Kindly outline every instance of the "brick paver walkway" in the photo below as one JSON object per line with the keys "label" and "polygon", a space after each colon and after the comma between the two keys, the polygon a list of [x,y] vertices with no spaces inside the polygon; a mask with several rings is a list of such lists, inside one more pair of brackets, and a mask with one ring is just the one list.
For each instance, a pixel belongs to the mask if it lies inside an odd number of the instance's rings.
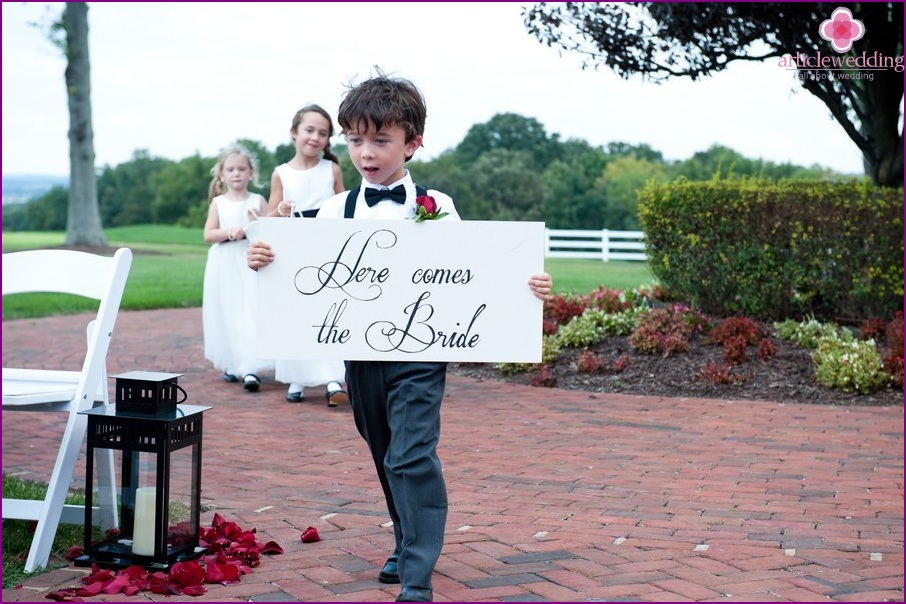
{"label": "brick paver walkway", "polygon": [[[437,601],[903,601],[903,409],[796,405],[758,402],[603,395],[449,377],[440,450],[451,498],[446,543],[433,581]],[[237,384],[226,384],[203,358],[200,309],[121,312],[110,355],[111,372],[142,370],[180,373],[191,404],[213,405],[205,415],[202,522],[208,525],[214,512],[282,545],[286,553],[267,558],[237,585],[212,585],[201,599],[140,594],[139,599],[280,602],[287,601],[392,601],[400,588],[379,583],[375,576],[393,544],[392,531],[366,448],[356,432],[348,408],[327,408],[322,390],[310,390],[302,405],[284,402],[284,387],[265,374],[261,392],[248,394]],[[64,328],[62,318],[3,322],[3,365],[52,366],[76,364],[84,332]],[[57,414],[3,413],[3,471],[46,481],[56,441],[43,441]],[[3,589],[3,601],[43,601],[46,590],[74,585],[86,570],[71,567],[30,578],[20,589]],[[323,540],[310,544],[300,542],[300,530],[315,525]]]}

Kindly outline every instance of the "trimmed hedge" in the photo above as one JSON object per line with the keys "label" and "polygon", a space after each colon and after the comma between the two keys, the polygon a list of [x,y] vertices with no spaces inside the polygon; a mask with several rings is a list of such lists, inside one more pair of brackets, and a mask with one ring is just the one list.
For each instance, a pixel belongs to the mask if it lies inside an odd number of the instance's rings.
{"label": "trimmed hedge", "polygon": [[774,182],[755,179],[690,182],[680,179],[667,185],[648,184],[639,194],[640,222],[645,233],[649,266],[658,279],[676,298],[686,300],[707,313],[720,316],[743,315],[773,320],[809,315],[836,320],[891,317],[903,304],[903,229],[904,189],[880,188],[864,182]]}

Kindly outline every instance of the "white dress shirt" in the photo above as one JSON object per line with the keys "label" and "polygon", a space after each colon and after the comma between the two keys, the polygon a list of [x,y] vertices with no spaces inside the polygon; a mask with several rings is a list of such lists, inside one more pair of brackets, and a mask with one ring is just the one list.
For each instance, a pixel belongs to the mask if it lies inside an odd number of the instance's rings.
{"label": "white dress shirt", "polygon": [[[402,178],[388,186],[376,185],[363,180],[357,198],[354,218],[359,219],[377,219],[388,220],[412,218],[416,212],[416,190],[408,169]],[[404,185],[407,195],[405,204],[400,204],[390,199],[383,200],[371,207],[366,204],[364,188],[368,187],[378,189],[392,189],[399,185]],[[348,191],[335,195],[323,203],[317,215],[318,218],[344,218],[345,208]],[[449,213],[441,220],[460,220],[451,197],[436,190],[428,190],[427,194],[435,199],[439,212]]]}

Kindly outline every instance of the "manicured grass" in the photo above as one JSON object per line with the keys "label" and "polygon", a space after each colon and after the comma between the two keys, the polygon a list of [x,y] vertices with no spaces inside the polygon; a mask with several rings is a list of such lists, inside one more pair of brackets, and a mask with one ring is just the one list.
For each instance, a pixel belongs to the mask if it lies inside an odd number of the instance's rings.
{"label": "manicured grass", "polygon": [[[203,276],[208,247],[203,241],[201,230],[162,225],[144,225],[106,229],[105,233],[111,247],[127,246],[133,249],[134,257],[121,308],[125,310],[194,307],[202,305]],[[587,293],[603,285],[611,289],[629,289],[655,282],[645,262],[605,261],[549,258],[545,263],[545,270],[553,276],[556,293]],[[95,306],[82,299],[50,294],[21,294],[3,298],[3,320],[27,318],[94,310]],[[61,246],[66,236],[61,232],[30,232],[26,233],[3,233],[3,252]]]}
{"label": "manicured grass", "polygon": [[545,262],[545,270],[552,275],[555,293],[569,293],[582,294],[587,293],[603,285],[610,289],[631,289],[644,285],[651,284],[656,281],[645,262],[618,261],[604,262],[597,260],[549,258]]}
{"label": "manicured grass", "polygon": [[36,249],[62,246],[65,239],[65,234],[61,232],[15,232],[3,231],[2,238],[2,249],[3,253],[19,251],[27,249]]}
{"label": "manicured grass", "polygon": [[[30,546],[34,533],[30,521],[3,519],[2,524],[2,542],[3,570],[2,585],[4,589],[14,586],[30,575],[24,573],[25,553]],[[67,551],[72,546],[83,545],[84,538],[82,525],[62,524],[58,527],[48,563],[47,570],[67,566],[71,563],[64,558]],[[43,484],[23,480],[11,476],[3,475],[2,480],[3,496],[7,498],[20,499],[43,499],[47,486]],[[66,498],[67,504],[84,505],[85,499],[83,492],[73,491]]]}
{"label": "manicured grass", "polygon": [[[110,247],[129,247],[135,252],[121,307],[125,310],[184,307],[196,307],[202,305],[202,289],[204,269],[209,245],[204,243],[201,230],[161,225],[149,225],[108,229],[105,232]],[[18,294],[4,297],[2,319],[7,320],[95,310],[97,306],[81,298],[56,294]],[[3,252],[61,246],[65,238],[65,233],[3,233]]]}

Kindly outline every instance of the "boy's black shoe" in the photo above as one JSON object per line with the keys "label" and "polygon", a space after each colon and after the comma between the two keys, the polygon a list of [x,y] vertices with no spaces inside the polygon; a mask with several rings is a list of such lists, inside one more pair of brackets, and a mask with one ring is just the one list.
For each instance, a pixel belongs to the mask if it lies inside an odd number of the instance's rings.
{"label": "boy's black shoe", "polygon": [[398,564],[397,566],[398,557],[395,555],[387,559],[378,576],[379,582],[386,584],[399,584],[400,580],[398,572]]}
{"label": "boy's black shoe", "polygon": [[399,595],[396,600],[398,602],[429,602],[433,601],[433,593],[431,589],[418,588],[412,587],[403,587]]}

